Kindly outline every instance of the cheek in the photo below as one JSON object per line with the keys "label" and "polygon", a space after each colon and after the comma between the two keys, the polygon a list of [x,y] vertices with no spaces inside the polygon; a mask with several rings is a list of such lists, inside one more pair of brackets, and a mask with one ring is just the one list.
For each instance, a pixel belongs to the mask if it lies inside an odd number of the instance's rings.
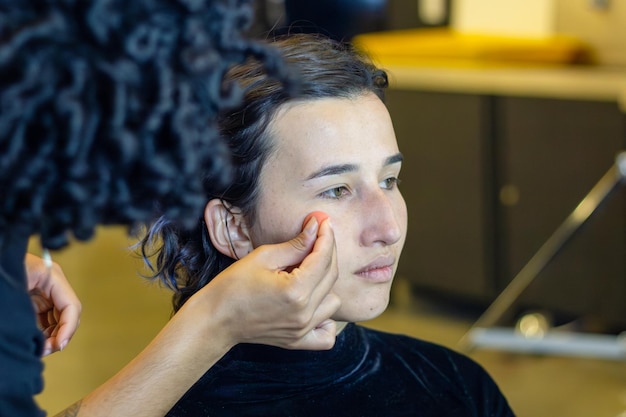
{"label": "cheek", "polygon": [[295,237],[301,230],[301,226],[304,215],[300,216],[292,209],[286,206],[273,204],[274,205],[261,205],[257,211],[257,215],[253,226],[250,230],[250,235],[254,248],[266,244],[273,244],[285,242]]}
{"label": "cheek", "polygon": [[340,273],[340,275],[351,274],[349,270],[353,267],[354,263],[358,263],[363,251],[359,247],[359,240],[360,226],[359,221],[352,211],[342,211],[329,209],[327,212],[332,223],[333,233],[335,241],[335,246],[337,257],[337,262]]}
{"label": "cheek", "polygon": [[397,207],[398,207],[396,216],[398,220],[398,223],[402,233],[401,244],[403,246],[407,234],[408,226],[408,211],[406,203],[401,194],[399,200]]}
{"label": "cheek", "polygon": [[281,243],[289,240],[296,236],[297,232],[294,228],[285,228],[287,222],[278,222],[273,218],[265,218],[262,220],[257,220],[254,226],[251,230],[251,238],[253,245],[255,248],[262,245]]}
{"label": "cheek", "polygon": [[294,197],[293,186],[286,180],[290,177],[286,177],[272,165],[263,168],[258,184],[259,193],[255,203],[255,217],[249,230],[252,243],[254,247],[266,244],[282,243],[295,237],[300,231],[302,221],[308,213],[304,212],[300,213],[298,202]]}

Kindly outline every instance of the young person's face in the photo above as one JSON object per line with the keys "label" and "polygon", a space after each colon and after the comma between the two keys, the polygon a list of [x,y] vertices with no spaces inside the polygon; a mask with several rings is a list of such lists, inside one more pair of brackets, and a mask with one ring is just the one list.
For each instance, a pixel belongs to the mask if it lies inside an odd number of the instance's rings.
{"label": "young person's face", "polygon": [[371,93],[351,99],[333,98],[288,104],[278,112],[271,126],[274,150],[262,168],[259,185],[260,191],[255,221],[249,231],[253,246],[287,241],[300,232],[304,218],[312,211],[324,211],[330,216],[336,240],[339,277],[332,291],[342,299],[342,307],[332,318],[341,321],[362,321],[376,317],[384,311],[388,303],[391,285],[405,239],[407,226],[407,212],[404,200],[396,184],[401,166],[401,158],[389,114],[381,100]]}

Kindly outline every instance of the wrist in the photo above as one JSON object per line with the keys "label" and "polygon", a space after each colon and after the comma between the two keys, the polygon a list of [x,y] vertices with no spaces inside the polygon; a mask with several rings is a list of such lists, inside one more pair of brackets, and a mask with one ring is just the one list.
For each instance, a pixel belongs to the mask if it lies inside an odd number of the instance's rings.
{"label": "wrist", "polygon": [[194,340],[189,342],[195,342],[205,345],[210,340],[213,353],[220,351],[223,355],[238,343],[234,334],[233,335],[231,319],[225,310],[223,300],[216,291],[203,289],[188,299],[171,320],[178,322],[185,328],[189,327],[188,333]]}

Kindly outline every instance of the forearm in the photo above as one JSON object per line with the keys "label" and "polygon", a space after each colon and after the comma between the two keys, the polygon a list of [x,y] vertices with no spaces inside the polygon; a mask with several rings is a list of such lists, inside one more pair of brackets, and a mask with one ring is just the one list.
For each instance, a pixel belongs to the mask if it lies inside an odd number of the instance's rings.
{"label": "forearm", "polygon": [[[206,305],[198,305],[205,301],[192,299],[170,321],[144,350],[125,367],[108,381],[77,403],[57,415],[60,416],[92,417],[99,416],[163,416],[193,384],[231,348],[233,344],[229,339],[223,323],[215,315],[207,316]],[[211,335],[211,339],[202,336]]]}
{"label": "forearm", "polygon": [[[323,223],[317,240],[317,222],[292,241],[257,249],[219,274],[210,283],[189,299],[145,350],[115,376],[81,401],[63,412],[60,416],[94,417],[99,415],[162,417],[198,379],[237,343],[258,343],[292,349],[328,349],[333,346],[336,333],[335,323],[328,319],[340,307],[340,299],[329,293],[337,278],[337,271],[334,236],[328,222]],[[300,265],[288,274],[275,265]]]}

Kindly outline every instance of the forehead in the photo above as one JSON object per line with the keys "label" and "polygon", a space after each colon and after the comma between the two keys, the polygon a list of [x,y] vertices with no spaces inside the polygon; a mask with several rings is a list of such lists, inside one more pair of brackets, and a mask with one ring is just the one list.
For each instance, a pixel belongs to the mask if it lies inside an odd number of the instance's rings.
{"label": "forehead", "polygon": [[369,93],[351,98],[328,98],[288,103],[277,112],[270,127],[270,134],[273,151],[262,171],[270,171],[274,168],[281,168],[285,174],[293,175],[300,178],[313,169],[325,164],[353,163],[360,164],[376,163],[399,151],[390,117],[386,107],[376,95]]}

